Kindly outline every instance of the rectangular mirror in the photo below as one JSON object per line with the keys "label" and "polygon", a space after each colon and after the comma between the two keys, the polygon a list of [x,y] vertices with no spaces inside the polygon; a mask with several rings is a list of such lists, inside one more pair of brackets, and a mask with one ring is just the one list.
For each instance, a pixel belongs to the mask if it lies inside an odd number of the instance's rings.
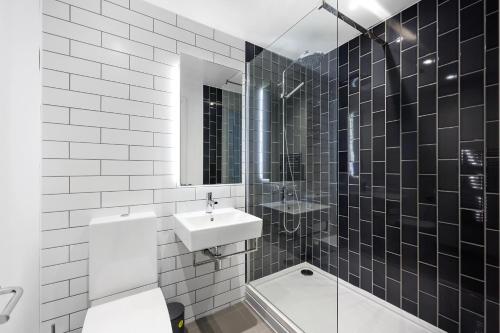
{"label": "rectangular mirror", "polygon": [[181,54],[180,73],[180,108],[181,112],[180,119],[181,162],[180,169],[181,185],[233,184],[242,182],[242,78],[242,72],[235,69],[204,60],[185,54]]}

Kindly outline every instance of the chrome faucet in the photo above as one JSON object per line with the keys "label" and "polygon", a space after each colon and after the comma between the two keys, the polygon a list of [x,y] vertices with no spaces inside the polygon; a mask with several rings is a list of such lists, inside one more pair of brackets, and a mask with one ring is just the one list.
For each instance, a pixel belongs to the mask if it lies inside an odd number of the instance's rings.
{"label": "chrome faucet", "polygon": [[212,192],[208,192],[206,196],[206,213],[211,214],[213,211],[214,207],[217,203],[217,201],[214,201],[212,197]]}

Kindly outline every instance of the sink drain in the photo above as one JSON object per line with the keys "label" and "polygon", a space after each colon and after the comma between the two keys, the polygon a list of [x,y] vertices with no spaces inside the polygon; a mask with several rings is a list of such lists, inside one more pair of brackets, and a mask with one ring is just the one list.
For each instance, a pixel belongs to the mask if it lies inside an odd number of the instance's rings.
{"label": "sink drain", "polygon": [[302,269],[301,272],[302,275],[307,276],[311,276],[313,275],[313,271],[309,269]]}

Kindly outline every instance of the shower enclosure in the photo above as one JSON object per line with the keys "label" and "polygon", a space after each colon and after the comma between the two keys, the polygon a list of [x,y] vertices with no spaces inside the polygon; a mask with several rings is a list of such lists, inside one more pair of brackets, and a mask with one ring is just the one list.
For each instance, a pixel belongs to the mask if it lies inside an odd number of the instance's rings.
{"label": "shower enclosure", "polygon": [[[247,256],[247,301],[280,332],[498,332],[499,235],[498,178],[498,41],[494,29],[484,29],[483,24],[498,25],[497,10],[483,1],[471,2],[425,0],[419,1],[368,1],[340,0],[311,4],[311,10],[265,49],[249,44],[247,48],[247,156],[246,161],[247,211],[263,219],[263,232],[255,252]],[[461,23],[459,16],[476,18]],[[468,57],[477,51],[481,61]]]}

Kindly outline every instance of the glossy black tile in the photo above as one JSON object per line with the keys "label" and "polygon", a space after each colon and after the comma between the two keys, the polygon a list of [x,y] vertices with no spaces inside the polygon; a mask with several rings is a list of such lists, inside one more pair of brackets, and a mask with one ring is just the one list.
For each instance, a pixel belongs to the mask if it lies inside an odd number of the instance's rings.
{"label": "glossy black tile", "polygon": [[402,283],[401,287],[402,291],[402,296],[405,298],[414,302],[418,301],[417,293],[418,295],[418,280],[416,275],[409,272],[403,271],[402,272]]}
{"label": "glossy black tile", "polygon": [[484,331],[484,317],[481,316],[467,310],[463,309],[461,309],[461,311],[460,332],[478,332],[483,333]]}
{"label": "glossy black tile", "polygon": [[499,159],[497,158],[488,158],[486,162],[486,191],[490,193],[498,193],[499,191]]}
{"label": "glossy black tile", "polygon": [[419,232],[422,232],[428,234],[436,235],[437,229],[437,212],[436,205],[423,203],[419,203],[418,210],[419,208]]}
{"label": "glossy black tile", "polygon": [[[453,288],[458,289],[460,280],[460,265],[457,257],[451,256],[444,254],[440,253],[439,256],[439,283],[447,286]],[[439,246],[441,252],[441,240]],[[446,228],[441,230],[446,231]],[[458,248],[458,242],[457,245]]]}
{"label": "glossy black tile", "polygon": [[475,141],[473,142],[462,142],[460,145],[460,166],[461,174],[466,175],[476,175],[483,174],[484,170],[484,146],[483,141]]}
{"label": "glossy black tile", "polygon": [[499,126],[498,122],[490,122],[486,124],[486,156],[489,157],[498,157],[499,155]]}
{"label": "glossy black tile", "polygon": [[417,158],[417,133],[413,132],[409,132],[411,133],[403,133],[402,136],[402,159],[405,160],[416,160]]}
{"label": "glossy black tile", "polygon": [[385,106],[385,86],[380,86],[372,90],[373,97],[373,101],[372,106],[374,112],[384,110]]}
{"label": "glossy black tile", "polygon": [[436,41],[437,39],[436,24],[434,23],[423,28],[419,29],[419,56],[422,57],[432,53],[436,52]]}
{"label": "glossy black tile", "polygon": [[404,50],[414,46],[417,44],[418,29],[417,27],[418,21],[416,17],[406,21],[402,24],[402,49]]}
{"label": "glossy black tile", "polygon": [[374,138],[373,139],[373,161],[385,161],[385,137],[376,137]]}
{"label": "glossy black tile", "polygon": [[400,94],[390,96],[386,97],[386,121],[390,121],[399,120],[400,118]]}
{"label": "glossy black tile", "polygon": [[406,188],[416,188],[417,186],[417,161],[403,161],[402,164],[402,186]]}
{"label": "glossy black tile", "polygon": [[398,148],[388,148],[386,151],[386,168],[388,173],[400,173],[400,149]]}
{"label": "glossy black tile", "polygon": [[419,146],[419,174],[436,174],[436,145],[426,145],[424,146]]}
{"label": "glossy black tile", "polygon": [[479,35],[483,33],[484,18],[483,11],[483,1],[480,1],[475,4],[461,10],[460,13],[460,23],[461,21],[460,30],[460,37],[461,41],[464,41]]}
{"label": "glossy black tile", "polygon": [[363,35],[361,36],[360,37],[360,55],[364,55],[370,52],[371,52],[371,40],[368,36],[364,35]]}
{"label": "glossy black tile", "polygon": [[417,73],[417,48],[413,47],[402,52],[401,55],[401,62],[402,66],[401,75],[403,78]]}
{"label": "glossy black tile", "polygon": [[480,34],[480,36],[470,39],[461,43],[460,48],[460,65],[461,75],[463,75],[480,70],[484,68],[484,36]]}
{"label": "glossy black tile", "polygon": [[436,113],[436,84],[432,84],[427,86],[419,88],[419,115],[423,115]]}
{"label": "glossy black tile", "polygon": [[483,90],[483,77],[484,79],[483,71],[481,71],[466,75],[460,77],[461,90],[461,107],[466,107],[478,105],[484,103]]}
{"label": "glossy black tile", "polygon": [[344,44],[340,46],[338,50],[338,60],[339,66],[341,66],[348,63],[348,52],[349,52],[348,48],[348,44]]}
{"label": "glossy black tile", "polygon": [[417,104],[411,104],[409,105],[405,105],[401,107],[401,131],[403,132],[407,132],[416,131],[417,129]]}
{"label": "glossy black tile", "polygon": [[470,278],[466,276],[461,276],[461,304],[462,308],[472,311],[478,314],[484,314],[484,282],[475,280]]}
{"label": "glossy black tile", "polygon": [[403,105],[407,105],[408,104],[417,102],[417,77],[418,76],[414,75],[402,79],[401,82],[401,100]]}
{"label": "glossy black tile", "polygon": [[438,189],[448,191],[458,191],[458,177],[459,165],[458,161],[454,160],[438,161]]}
{"label": "glossy black tile", "polygon": [[436,73],[437,59],[437,55],[438,54],[435,53],[422,57],[418,60],[419,76],[418,74],[419,80],[419,86],[427,85],[436,82]]}
{"label": "glossy black tile", "polygon": [[461,274],[481,280],[484,279],[484,269],[485,271],[484,262],[484,248],[480,246],[467,243],[461,242],[460,246],[460,250],[461,260],[460,259]]}
{"label": "glossy black tile", "polygon": [[419,26],[422,27],[426,26],[431,23],[436,21],[437,4],[437,0],[421,0],[418,4],[419,15],[418,13],[419,20]]}
{"label": "glossy black tile", "polygon": [[372,73],[372,69],[371,54],[366,54],[360,58],[360,77],[362,78],[366,78],[370,77]]}
{"label": "glossy black tile", "polygon": [[373,87],[377,87],[385,83],[385,63],[384,61],[380,61],[373,64],[372,81],[372,83]]}
{"label": "glossy black tile", "polygon": [[458,63],[454,62],[443,66],[439,68],[438,73],[438,86],[439,96],[445,96],[458,93]]}
{"label": "glossy black tile", "polygon": [[458,290],[450,288],[441,284],[439,287],[439,314],[447,317],[456,321],[459,321],[459,312],[460,296]]}
{"label": "glossy black tile", "polygon": [[486,56],[486,85],[498,84],[499,80],[498,78],[499,68],[499,52],[498,48],[495,49],[487,51]]}
{"label": "glossy black tile", "polygon": [[498,86],[498,85],[494,86],[488,87],[486,89],[486,112],[487,120],[498,120],[499,113],[498,111],[499,107]]}
{"label": "glossy black tile", "polygon": [[[385,264],[383,265],[384,269],[382,273],[382,276],[378,276],[379,275],[377,271],[380,266],[377,267],[377,262],[385,263],[385,238],[376,236],[374,235],[373,239],[372,237],[373,243],[373,258],[377,261],[374,261],[374,283],[379,282],[382,285],[384,285],[384,281],[383,283],[385,272]],[[375,274],[376,276],[377,274],[377,279],[375,279]],[[380,277],[380,281],[378,281],[379,279]]]}
{"label": "glossy black tile", "polygon": [[[389,281],[393,282],[395,281],[389,280],[392,279],[398,281],[400,281],[401,277],[400,276],[400,256],[396,254],[389,252],[387,252],[386,257],[387,262],[386,263],[386,267],[387,277],[390,278],[390,279],[387,279],[387,286],[389,286]],[[398,284],[398,292],[399,290],[399,282]]]}
{"label": "glossy black tile", "polygon": [[486,43],[486,47],[488,50],[493,48],[498,47],[499,43],[498,26],[499,22],[498,13],[494,13],[492,14],[487,16],[486,19],[486,36],[487,34]]}
{"label": "glossy black tile", "polygon": [[484,245],[484,232],[485,228],[484,223],[484,217],[482,211],[476,211],[465,209],[460,210],[461,219],[460,223],[461,227],[461,240],[463,241],[480,245]]}
{"label": "glossy black tile", "polygon": [[461,176],[461,208],[478,209],[483,209],[484,201],[483,193],[484,189],[484,177],[480,176]]}
{"label": "glossy black tile", "polygon": [[351,72],[359,69],[359,48],[357,47],[354,49],[349,51],[349,72]]}
{"label": "glossy black tile", "polygon": [[483,122],[484,116],[484,109],[481,105],[460,110],[460,127],[461,131],[460,136],[460,140],[463,141],[479,140],[483,139],[483,132],[484,126]]}
{"label": "glossy black tile", "polygon": [[417,245],[417,233],[418,235],[417,219],[414,217],[402,216],[402,221],[401,219],[402,227],[402,241],[405,243],[413,245]]}
{"label": "glossy black tile", "polygon": [[419,117],[419,145],[428,144],[436,144],[436,115],[432,114],[428,115]]}
{"label": "glossy black tile", "polygon": [[436,202],[436,176],[424,175],[420,175],[419,178],[419,202],[424,203],[431,204],[435,204]]}
{"label": "glossy black tile", "polygon": [[458,134],[458,127],[453,127],[449,128],[438,129],[438,159],[457,159],[459,155],[458,148],[459,137]]}
{"label": "glossy black tile", "polygon": [[386,71],[386,93],[387,95],[391,95],[400,93],[401,89],[400,71],[400,67],[395,67]]}
{"label": "glossy black tile", "polygon": [[400,65],[400,43],[398,42],[393,42],[387,41],[391,43],[386,46],[385,56],[386,62],[386,69],[388,70],[395,67]]}
{"label": "glossy black tile", "polygon": [[437,270],[435,266],[430,265],[423,263],[419,263],[419,284],[420,290],[428,294],[433,296],[437,294]]}
{"label": "glossy black tile", "polygon": [[437,241],[436,236],[419,233],[419,261],[427,264],[436,265],[437,261],[436,252],[437,254]]}
{"label": "glossy black tile", "polygon": [[401,247],[402,255],[402,269],[409,272],[416,274],[418,273],[417,263],[418,259],[418,247],[403,243]]}
{"label": "glossy black tile", "polygon": [[[448,266],[454,264],[456,260],[456,271],[457,273],[452,276],[456,276],[456,284],[458,285],[458,260],[457,258],[459,254],[459,226],[446,223],[438,223],[439,236],[438,247],[440,253],[450,255],[454,257],[450,257],[446,256],[447,260],[452,260],[447,267],[446,263],[444,259],[440,257],[439,262],[440,272],[441,270],[453,272]],[[447,277],[454,280],[455,281],[453,277]],[[444,273],[440,273],[441,277]]]}
{"label": "glossy black tile", "polygon": [[[438,210],[438,217],[439,221],[458,224],[458,203],[459,205],[458,196],[458,192],[447,192],[439,191],[438,194],[439,205]],[[458,176],[456,181],[458,184]]]}
{"label": "glossy black tile", "polygon": [[448,1],[438,6],[438,30],[439,34],[445,33],[458,27],[458,1]]}
{"label": "glossy black tile", "polygon": [[443,65],[455,61],[459,60],[459,29],[454,30],[446,33],[438,37],[438,42],[439,46],[438,53],[439,65]]}

